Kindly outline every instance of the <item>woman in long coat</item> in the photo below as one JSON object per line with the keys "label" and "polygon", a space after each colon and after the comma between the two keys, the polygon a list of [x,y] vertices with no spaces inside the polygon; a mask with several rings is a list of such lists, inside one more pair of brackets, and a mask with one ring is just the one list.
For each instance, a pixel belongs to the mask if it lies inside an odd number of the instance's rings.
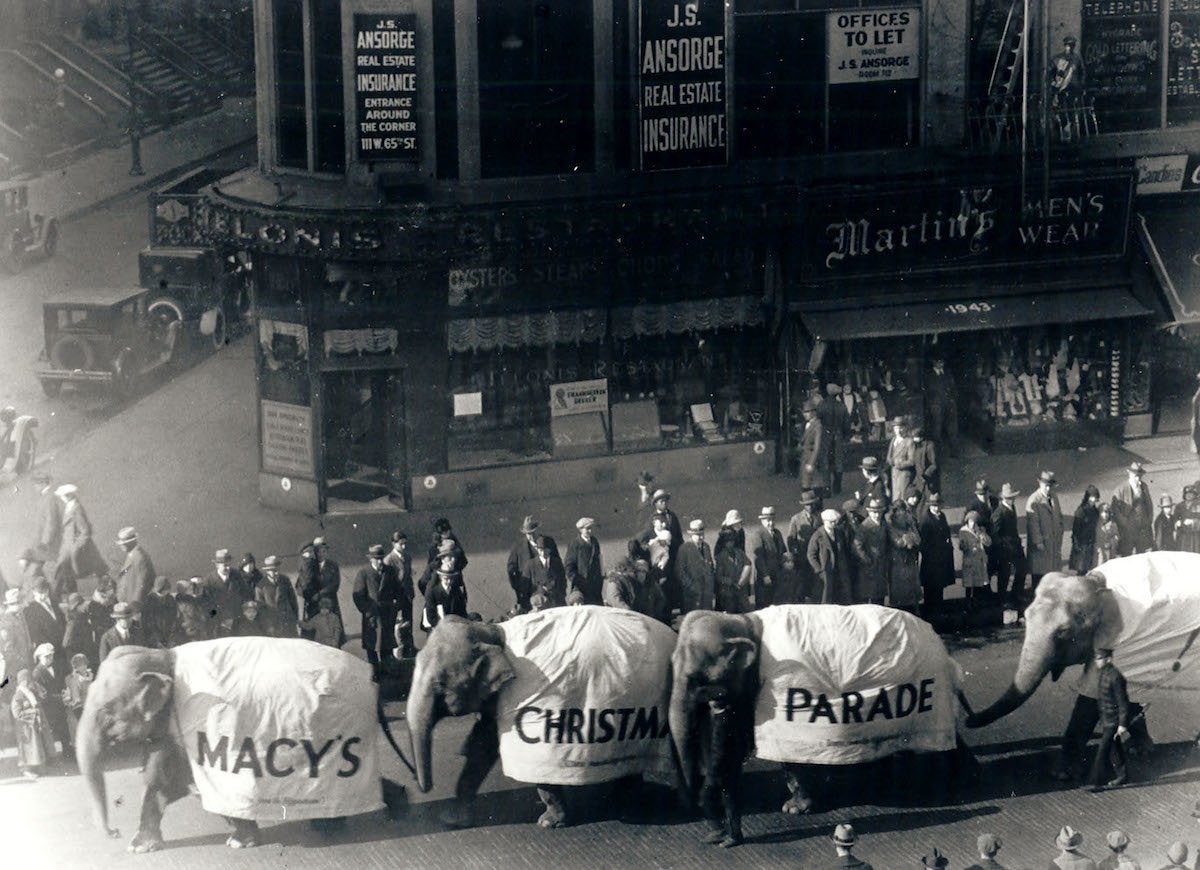
{"label": "woman in long coat", "polygon": [[1085,574],[1096,566],[1095,557],[1096,533],[1099,514],[1100,491],[1093,485],[1089,485],[1073,517],[1071,550],[1069,560],[1069,567],[1080,575]]}
{"label": "woman in long coat", "polygon": [[17,674],[17,683],[11,704],[11,709],[17,730],[17,761],[27,777],[37,777],[37,769],[49,763],[53,754],[55,742],[48,720],[43,711],[44,690],[34,682],[28,669],[21,669]]}
{"label": "woman in long coat", "polygon": [[730,528],[722,528],[718,535],[714,550],[716,607],[718,611],[737,614],[750,612],[752,608],[749,599],[749,593],[752,587],[752,566],[739,540],[737,530]]}
{"label": "woman in long coat", "polygon": [[921,600],[921,589],[919,575],[920,535],[915,517],[904,501],[898,501],[894,505],[887,519],[890,549],[890,572],[889,605],[916,614]]}
{"label": "woman in long coat", "polygon": [[966,522],[960,529],[958,535],[958,546],[962,554],[962,582],[969,605],[973,605],[977,589],[990,588],[990,576],[988,570],[988,549],[991,543],[991,539],[979,523],[980,515],[978,511],[971,510],[966,513]]}

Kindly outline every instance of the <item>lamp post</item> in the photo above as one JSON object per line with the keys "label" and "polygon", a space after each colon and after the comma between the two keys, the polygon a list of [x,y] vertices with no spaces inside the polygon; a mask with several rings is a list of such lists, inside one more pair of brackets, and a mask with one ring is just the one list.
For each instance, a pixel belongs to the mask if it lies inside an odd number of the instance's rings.
{"label": "lamp post", "polygon": [[124,8],[126,20],[128,92],[129,108],[129,131],[131,154],[130,176],[143,176],[144,172],[141,161],[140,132],[140,118],[138,108],[138,89],[136,81],[134,62],[134,39],[135,35],[134,16],[135,0],[125,0]]}

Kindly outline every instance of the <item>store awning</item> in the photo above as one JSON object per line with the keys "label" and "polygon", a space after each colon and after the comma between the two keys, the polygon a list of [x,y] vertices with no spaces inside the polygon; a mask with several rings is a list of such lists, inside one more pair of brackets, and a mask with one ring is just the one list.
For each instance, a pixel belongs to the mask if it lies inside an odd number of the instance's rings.
{"label": "store awning", "polygon": [[1200,323],[1200,233],[1196,230],[1200,222],[1200,212],[1193,209],[1141,213],[1135,214],[1135,223],[1142,246],[1177,323]]}
{"label": "store awning", "polygon": [[800,310],[799,314],[814,339],[830,340],[999,329],[1033,325],[1100,320],[1146,316],[1152,313],[1125,288],[1110,287],[1097,289],[1060,292],[1026,296],[999,296],[988,299],[979,297],[929,302],[911,302],[903,305],[860,307],[830,310]]}

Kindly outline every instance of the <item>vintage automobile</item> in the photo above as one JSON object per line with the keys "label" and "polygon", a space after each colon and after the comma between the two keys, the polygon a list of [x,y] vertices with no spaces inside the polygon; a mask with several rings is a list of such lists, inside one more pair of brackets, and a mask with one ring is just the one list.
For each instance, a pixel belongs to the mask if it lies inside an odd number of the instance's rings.
{"label": "vintage automobile", "polygon": [[28,186],[24,183],[7,183],[0,186],[0,261],[9,272],[18,273],[31,255],[37,253],[48,258],[54,254],[59,239],[59,227],[57,219],[37,214],[31,215],[28,206]]}
{"label": "vintage automobile", "polygon": [[139,252],[139,283],[152,292],[148,300],[148,310],[164,321],[173,319],[181,322],[182,351],[198,351],[210,343],[214,350],[221,347],[247,322],[250,303],[250,266],[236,256],[222,257],[215,249],[182,247],[176,248],[148,247]]}
{"label": "vintage automobile", "polygon": [[146,375],[175,361],[182,321],[148,309],[150,291],[144,288],[85,288],[66,291],[49,297],[43,303],[45,343],[34,370],[47,396],[57,396],[65,383],[98,385],[120,397],[133,396]]}

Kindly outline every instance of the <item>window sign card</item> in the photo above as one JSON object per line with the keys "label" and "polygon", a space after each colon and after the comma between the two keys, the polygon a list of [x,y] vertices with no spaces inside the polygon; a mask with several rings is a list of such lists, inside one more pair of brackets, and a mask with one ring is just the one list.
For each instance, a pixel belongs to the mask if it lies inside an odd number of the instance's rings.
{"label": "window sign card", "polygon": [[262,427],[262,466],[264,471],[310,478],[314,478],[314,464],[311,420],[312,412],[310,407],[283,403],[264,399],[261,403]]}
{"label": "window sign card", "polygon": [[482,392],[474,392],[470,393],[454,394],[453,399],[455,417],[473,416],[482,414]]}
{"label": "window sign card", "polygon": [[889,8],[855,9],[827,13],[826,21],[828,53],[828,83],[832,85],[898,81],[918,78],[920,55],[920,9],[906,8]]}
{"label": "window sign card", "polygon": [[373,15],[355,14],[354,21],[355,90],[357,111],[357,151],[360,161],[390,160],[417,163],[419,159],[417,111],[417,74],[416,15]]}
{"label": "window sign card", "polygon": [[550,385],[550,407],[552,417],[601,411],[608,412],[608,380],[602,378],[590,380],[554,384]]}

